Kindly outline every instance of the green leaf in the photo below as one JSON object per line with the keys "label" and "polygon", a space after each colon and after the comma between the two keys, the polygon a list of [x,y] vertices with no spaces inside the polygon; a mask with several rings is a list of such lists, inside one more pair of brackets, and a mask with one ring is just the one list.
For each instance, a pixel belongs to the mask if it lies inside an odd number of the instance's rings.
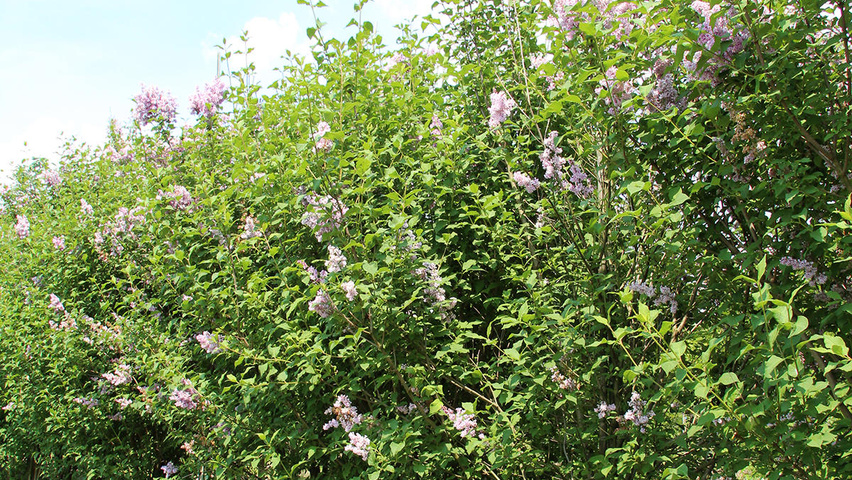
{"label": "green leaf", "polygon": [[731,372],[725,372],[720,378],[719,383],[726,385],[730,385],[739,382],[739,380],[736,374]]}
{"label": "green leaf", "polygon": [[430,405],[430,414],[435,414],[441,411],[444,405],[440,399],[435,399]]}
{"label": "green leaf", "polygon": [[681,357],[686,351],[687,347],[685,341],[677,341],[679,342],[674,342],[670,344],[671,351],[678,357]]}

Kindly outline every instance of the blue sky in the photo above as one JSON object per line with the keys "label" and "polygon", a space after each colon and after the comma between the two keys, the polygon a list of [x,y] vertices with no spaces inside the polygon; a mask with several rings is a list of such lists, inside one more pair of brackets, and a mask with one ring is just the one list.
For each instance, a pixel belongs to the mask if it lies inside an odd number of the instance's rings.
{"label": "blue sky", "polygon": [[[216,73],[216,46],[225,38],[237,43],[241,32],[248,29],[255,49],[253,62],[272,79],[272,67],[284,63],[279,58],[287,49],[305,54],[310,44],[304,30],[314,25],[310,8],[291,0],[244,0],[239,2],[219,0],[148,0],[143,2],[118,0],[0,0],[0,121],[0,180],[4,181],[21,159],[31,156],[43,156],[57,161],[61,134],[91,143],[102,143],[110,117],[124,123],[129,119],[134,105],[132,98],[140,91],[140,83],[154,85],[170,91],[178,100],[180,116],[188,119],[188,98],[196,87],[212,80]],[[433,0],[373,0],[363,12],[363,18],[372,22],[387,44],[392,44],[396,35],[393,26],[413,16],[428,14]],[[343,28],[355,14],[352,0],[324,0],[329,6],[317,10],[320,20],[329,23],[323,29],[325,37],[348,38],[354,30]]]}

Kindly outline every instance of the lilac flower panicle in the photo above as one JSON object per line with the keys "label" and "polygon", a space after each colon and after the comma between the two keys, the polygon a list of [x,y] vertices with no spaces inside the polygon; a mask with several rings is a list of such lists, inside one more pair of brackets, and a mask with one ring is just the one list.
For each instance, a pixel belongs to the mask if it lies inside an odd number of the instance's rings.
{"label": "lilac flower panicle", "polygon": [[370,450],[370,442],[369,438],[354,432],[349,432],[349,444],[344,447],[344,450],[359,456],[365,461],[367,461]]}
{"label": "lilac flower panicle", "polygon": [[[477,421],[475,415],[465,413],[465,410],[461,408],[456,408],[455,411],[443,405],[442,411],[446,414],[456,430],[460,432],[460,437],[471,437],[476,436]],[[483,438],[484,434],[479,434],[479,438]]]}
{"label": "lilac flower panicle", "polygon": [[325,261],[325,266],[328,272],[339,272],[346,267],[347,263],[347,259],[339,248],[329,245],[328,248],[329,260]]}
{"label": "lilac flower panicle", "polygon": [[437,138],[441,138],[442,134],[443,124],[437,112],[434,112],[429,127],[431,130],[431,135]]}
{"label": "lilac flower panicle", "polygon": [[161,189],[158,193],[158,198],[166,198],[171,199],[168,204],[173,208],[180,210],[185,210],[192,204],[193,200],[189,192],[186,187],[179,185],[174,186],[172,191],[164,193]]}
{"label": "lilac flower panicle", "polygon": [[85,199],[81,199],[81,211],[83,214],[88,216],[93,214],[93,208]]}
{"label": "lilac flower panicle", "polygon": [[556,383],[559,388],[563,390],[575,390],[579,388],[579,386],[575,380],[561,373],[556,366],[550,368],[551,374],[551,380]]}
{"label": "lilac flower panicle", "polygon": [[532,193],[540,187],[540,181],[536,178],[530,178],[530,176],[524,173],[517,171],[513,173],[513,177],[517,185],[522,188],[526,189],[528,193]]}
{"label": "lilac flower panicle", "polygon": [[643,281],[634,281],[629,284],[628,287],[632,292],[642,294],[652,298],[656,295],[656,289],[651,283],[647,283]]}
{"label": "lilac flower panicle", "polygon": [[358,412],[356,407],[352,405],[348,395],[339,395],[332,406],[326,409],[324,413],[327,415],[332,415],[336,416],[323,425],[323,430],[327,430],[338,427],[343,427],[346,432],[350,432],[354,426],[362,423],[363,418]]}
{"label": "lilac flower panicle", "polygon": [[15,225],[15,231],[19,238],[26,238],[29,234],[30,224],[26,216],[22,215],[16,215],[16,219],[17,221]]}
{"label": "lilac flower panicle", "polygon": [[203,90],[196,86],[196,92],[190,98],[190,107],[191,113],[208,117],[213,117],[224,100],[224,95],[225,85],[218,78],[211,83],[206,84]]}
{"label": "lilac flower panicle", "polygon": [[607,404],[606,402],[602,401],[599,406],[595,407],[594,412],[598,414],[598,418],[602,419],[606,417],[609,412],[613,412],[616,410],[616,406],[613,404]]}
{"label": "lilac flower panicle", "polygon": [[50,302],[49,306],[55,313],[65,312],[65,309],[62,303],[60,298],[54,294],[50,294]]}
{"label": "lilac flower panicle", "polygon": [[309,304],[309,311],[317,313],[322,318],[327,318],[335,311],[335,307],[331,298],[323,289],[320,289],[313,300]]}
{"label": "lilac flower panicle", "polygon": [[118,403],[121,409],[125,409],[126,408],[132,404],[132,400],[124,398],[119,398],[114,400]]}
{"label": "lilac flower panicle", "polygon": [[129,366],[125,364],[121,364],[112,372],[105,373],[100,376],[114,386],[118,386],[124,384],[130,383],[132,381],[131,370]]}
{"label": "lilac flower panicle", "polygon": [[811,286],[826,284],[827,276],[823,273],[818,274],[818,269],[812,262],[802,259],[795,259],[786,255],[780,259],[781,265],[788,266],[792,268],[796,271],[802,270],[804,274],[804,278],[808,281]]}
{"label": "lilac flower panicle", "polygon": [[641,399],[641,395],[637,392],[633,391],[631,395],[631,398],[628,403],[630,408],[623,416],[623,420],[632,422],[635,425],[640,427],[640,432],[645,434],[646,426],[655,415],[655,411],[645,411],[645,409],[647,402]]}
{"label": "lilac flower panicle", "polygon": [[56,250],[62,251],[66,248],[65,244],[65,240],[64,236],[54,236],[52,240],[53,245]]}
{"label": "lilac flower panicle", "polygon": [[345,294],[348,301],[353,301],[357,296],[357,292],[355,284],[353,281],[348,281],[341,284],[341,288],[342,288]]}
{"label": "lilac flower panicle", "polygon": [[9,403],[2,407],[0,410],[5,411],[10,411],[14,409],[15,407],[15,403],[13,402],[9,402]]}
{"label": "lilac flower panicle", "polygon": [[333,142],[329,139],[324,138],[324,135],[331,131],[330,125],[326,121],[322,121],[317,124],[315,133],[313,134],[313,138],[316,142],[314,148],[314,152],[321,151],[329,152],[333,147]]}
{"label": "lilac flower panicle", "polygon": [[158,87],[146,87],[143,85],[141,94],[137,95],[134,99],[136,103],[135,118],[143,126],[153,122],[161,118],[167,121],[167,123],[171,123],[175,120],[177,105],[175,99],[169,93],[161,91]]}
{"label": "lilac flower panicle", "polygon": [[53,170],[47,170],[41,175],[45,181],[49,186],[54,187],[60,185],[62,182],[60,175],[57,171]]}
{"label": "lilac flower panicle", "polygon": [[262,231],[256,229],[255,219],[251,216],[247,216],[245,220],[244,228],[244,232],[239,237],[246,240],[252,238],[259,237],[263,235]]}
{"label": "lilac flower panicle", "polygon": [[197,408],[198,404],[196,400],[199,393],[192,387],[190,385],[188,388],[182,389],[175,388],[169,398],[170,400],[174,401],[177,407],[189,410]]}
{"label": "lilac flower panicle", "polygon": [[171,461],[166,464],[160,467],[160,468],[163,472],[164,473],[166,478],[170,478],[169,477],[178,473],[178,469]]}
{"label": "lilac flower panicle", "polygon": [[342,202],[330,196],[317,196],[310,194],[305,197],[304,203],[308,207],[306,212],[302,216],[301,223],[314,231],[317,241],[322,241],[323,234],[330,233],[342,225],[343,217],[349,209]]}
{"label": "lilac flower panicle", "polygon": [[490,116],[488,124],[491,129],[496,129],[510,116],[513,110],[517,105],[515,101],[504,91],[500,92],[495,91],[490,95],[491,105],[489,111]]}
{"label": "lilac flower panicle", "polygon": [[87,397],[78,397],[73,400],[74,402],[84,406],[88,409],[92,409],[98,406],[99,402],[98,400],[93,398]]}
{"label": "lilac flower panicle", "polygon": [[209,354],[215,354],[221,352],[220,344],[216,341],[213,334],[212,335],[209,331],[205,331],[200,334],[195,335],[195,338],[199,343],[202,349],[203,349]]}

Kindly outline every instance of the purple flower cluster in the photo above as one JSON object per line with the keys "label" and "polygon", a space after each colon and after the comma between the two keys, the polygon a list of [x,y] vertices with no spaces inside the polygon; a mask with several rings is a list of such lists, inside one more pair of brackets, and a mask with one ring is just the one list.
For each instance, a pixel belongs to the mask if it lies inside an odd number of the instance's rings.
{"label": "purple flower cluster", "polygon": [[598,418],[602,419],[606,417],[609,412],[613,412],[616,410],[616,406],[613,404],[608,404],[604,401],[601,401],[600,405],[594,408],[594,412],[598,414]]}
{"label": "purple flower cluster", "polygon": [[93,214],[93,208],[85,199],[81,199],[81,210],[82,214],[89,216]]}
{"label": "purple flower cluster", "polygon": [[165,478],[169,478],[169,477],[178,473],[178,469],[171,461],[166,464],[160,467],[160,468],[163,472],[165,474]]}
{"label": "purple flower cluster", "polygon": [[54,248],[60,251],[62,251],[66,248],[64,236],[53,236],[52,241]]}
{"label": "purple flower cluster", "polygon": [[491,105],[489,111],[490,116],[488,124],[491,129],[496,129],[511,115],[512,111],[517,105],[515,101],[504,91],[500,92],[495,91],[490,95]]}
{"label": "purple flower cluster", "polygon": [[262,231],[256,229],[255,219],[251,216],[247,216],[245,220],[244,227],[244,232],[239,237],[246,240],[252,238],[259,237],[263,235]]}
{"label": "purple flower cluster", "polygon": [[325,410],[325,415],[334,415],[334,417],[322,426],[323,430],[327,430],[339,427],[343,427],[346,432],[350,432],[355,425],[361,424],[363,419],[361,414],[359,414],[356,407],[352,405],[348,395],[339,395],[332,406]]}
{"label": "purple flower cluster", "polygon": [[157,200],[164,198],[171,199],[168,204],[172,207],[178,210],[185,210],[192,204],[193,200],[188,190],[183,186],[178,185],[174,186],[172,191],[163,193],[162,189],[158,191]]}
{"label": "purple flower cluster", "polygon": [[214,335],[207,331],[205,331],[193,337],[197,340],[201,347],[203,349],[209,354],[215,354],[221,352],[220,344],[214,339]]}
{"label": "purple flower cluster", "polygon": [[319,289],[314,299],[309,304],[309,311],[317,313],[322,318],[328,318],[335,310],[335,306],[329,294],[322,289]]}
{"label": "purple flower cluster", "polygon": [[348,281],[341,284],[341,287],[344,292],[346,297],[349,302],[353,301],[357,296],[357,292],[354,281]]}
{"label": "purple flower cluster", "polygon": [[556,366],[550,368],[551,374],[551,380],[556,383],[559,388],[563,390],[574,390],[579,388],[579,386],[575,380],[561,373]]}
{"label": "purple flower cluster", "polygon": [[177,407],[189,410],[192,410],[198,407],[197,399],[200,394],[191,386],[186,387],[188,388],[182,389],[175,388],[169,398],[170,400],[174,401]]}
{"label": "purple flower cluster", "polygon": [[143,126],[160,119],[164,120],[168,123],[172,123],[175,118],[177,106],[176,101],[169,93],[161,91],[158,87],[146,87],[143,85],[141,94],[137,95],[134,99],[136,103],[135,117],[139,124]]}
{"label": "purple flower cluster", "polygon": [[804,278],[808,281],[811,286],[826,284],[827,279],[827,275],[823,273],[819,273],[816,267],[813,263],[803,259],[796,259],[786,256],[780,259],[781,265],[788,266],[797,271],[802,270],[804,274]]}
{"label": "purple flower cluster", "polygon": [[316,131],[313,135],[313,139],[316,141],[314,149],[314,152],[321,151],[329,152],[333,147],[333,143],[331,140],[324,138],[324,135],[331,131],[330,125],[326,121],[322,121],[317,124]]}
{"label": "purple flower cluster", "polygon": [[26,238],[29,234],[30,224],[26,216],[22,215],[16,215],[16,219],[17,221],[15,225],[15,231],[19,238]]}
{"label": "purple flower cluster", "polygon": [[48,185],[54,187],[60,185],[62,181],[59,173],[54,170],[47,170],[42,174],[43,178]]}
{"label": "purple flower cluster", "polygon": [[349,432],[349,444],[344,447],[344,451],[349,451],[356,455],[360,456],[365,461],[367,461],[370,450],[370,442],[369,438],[360,434],[353,432]]}
{"label": "purple flower cluster", "polygon": [[224,101],[224,94],[225,86],[218,78],[211,83],[206,84],[203,90],[196,86],[196,92],[189,98],[191,114],[203,115],[209,118],[215,115],[219,107]]}
{"label": "purple flower cluster", "polygon": [[524,173],[516,171],[513,175],[514,180],[518,187],[525,188],[528,193],[532,193],[540,187],[540,181],[536,178],[532,178],[528,175]]}
{"label": "purple flower cluster", "polygon": [[119,398],[115,399],[115,402],[119,404],[119,405],[122,410],[126,408],[132,404],[132,400],[125,398]]}
{"label": "purple flower cluster", "polygon": [[56,313],[65,312],[65,309],[62,303],[60,298],[54,294],[50,294],[50,302],[49,307]]}
{"label": "purple flower cluster", "polygon": [[344,216],[349,209],[342,202],[330,196],[317,196],[310,194],[305,197],[304,204],[308,209],[302,216],[301,223],[313,230],[318,241],[322,241],[322,237],[325,233],[329,233],[340,227]]}
{"label": "purple flower cluster", "polygon": [[315,267],[308,265],[304,260],[300,260],[296,263],[302,267],[309,276],[311,283],[320,284],[325,283],[328,273],[326,270],[318,271]]}
{"label": "purple flower cluster", "polygon": [[443,125],[442,121],[441,121],[437,112],[434,112],[429,127],[431,130],[431,134],[433,137],[440,138],[442,137],[442,133]]}
{"label": "purple flower cluster", "polygon": [[630,408],[623,416],[623,420],[631,422],[635,425],[640,427],[640,432],[645,433],[646,429],[645,427],[656,414],[653,410],[645,412],[645,409],[647,402],[641,399],[640,393],[633,391],[630,400],[628,403]]}
{"label": "purple flower cluster", "polygon": [[439,312],[442,319],[447,320],[452,318],[451,310],[456,306],[457,299],[453,297],[447,299],[445,289],[441,286],[443,280],[438,271],[438,266],[430,262],[424,262],[422,267],[413,271],[414,275],[427,282],[427,287],[423,290],[425,302],[430,305],[439,305]]}
{"label": "purple flower cluster", "polygon": [[[703,22],[699,27],[700,33],[698,37],[698,42],[706,51],[696,53],[692,61],[684,61],[685,68],[694,72],[694,76],[700,80],[708,80],[715,85],[719,81],[716,74],[721,67],[730,63],[734,56],[744,50],[744,43],[748,36],[746,32],[741,30],[733,32],[729,25],[729,15],[718,15],[721,10],[720,4],[712,6],[707,1],[696,0],[689,6],[703,18]],[[701,72],[697,72],[699,62],[702,56],[709,56],[709,61]],[[717,42],[731,42],[720,54],[716,46]],[[713,16],[717,17],[714,23]]]}
{"label": "purple flower cluster", "polygon": [[339,272],[347,266],[347,259],[339,248],[329,245],[328,247],[329,259],[325,262],[325,266],[328,272]]}
{"label": "purple flower cluster", "polygon": [[400,413],[404,415],[408,415],[417,410],[417,405],[413,403],[409,403],[408,405],[400,405],[396,407],[396,410]]}
{"label": "purple flower cluster", "polygon": [[576,34],[576,30],[580,23],[580,19],[577,14],[572,11],[573,7],[579,2],[576,0],[556,0],[553,6],[553,12],[557,15],[548,17],[548,23],[553,26],[559,27],[563,30],[568,41],[572,40]]}
{"label": "purple flower cluster", "polygon": [[118,386],[123,384],[130,383],[132,379],[131,370],[129,366],[125,364],[119,364],[113,372],[109,373],[105,373],[100,376],[109,382],[114,386]]}
{"label": "purple flower cluster", "polygon": [[671,313],[673,314],[677,312],[678,304],[674,294],[669,287],[663,286],[659,288],[659,296],[656,289],[651,282],[637,281],[629,283],[628,287],[632,292],[641,294],[646,296],[650,299],[654,299],[654,305],[658,306],[663,305],[668,305]]}
{"label": "purple flower cluster", "polygon": [[[465,410],[461,408],[456,408],[455,411],[443,405],[442,410],[448,417],[453,424],[453,427],[460,432],[460,437],[470,437],[477,436],[476,427],[477,429],[477,421],[475,415],[465,413]],[[482,432],[477,435],[481,439],[486,438]]]}
{"label": "purple flower cluster", "polygon": [[86,397],[78,397],[72,400],[75,402],[82,405],[88,408],[88,409],[92,409],[98,406],[99,402],[97,399]]}

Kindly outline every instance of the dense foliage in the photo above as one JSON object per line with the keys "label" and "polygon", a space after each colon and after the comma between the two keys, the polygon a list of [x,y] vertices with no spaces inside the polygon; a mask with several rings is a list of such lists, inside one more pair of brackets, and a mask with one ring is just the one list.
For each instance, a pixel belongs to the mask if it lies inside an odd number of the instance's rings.
{"label": "dense foliage", "polygon": [[107,146],[70,146],[58,169],[33,159],[2,195],[0,298],[0,475],[9,478],[578,478],[849,478],[852,474],[852,372],[850,155],[852,82],[849,8],[843,1],[619,2],[573,0],[506,2],[454,0],[435,6],[443,15],[403,29],[398,45],[388,48],[366,20],[352,20],[357,33],[346,41],[324,38],[322,28],[311,28],[313,59],[291,59],[270,89],[252,84],[252,66],[200,88],[190,101],[194,122],[177,130],[175,100],[159,88],[144,88],[131,125],[112,125]]}

